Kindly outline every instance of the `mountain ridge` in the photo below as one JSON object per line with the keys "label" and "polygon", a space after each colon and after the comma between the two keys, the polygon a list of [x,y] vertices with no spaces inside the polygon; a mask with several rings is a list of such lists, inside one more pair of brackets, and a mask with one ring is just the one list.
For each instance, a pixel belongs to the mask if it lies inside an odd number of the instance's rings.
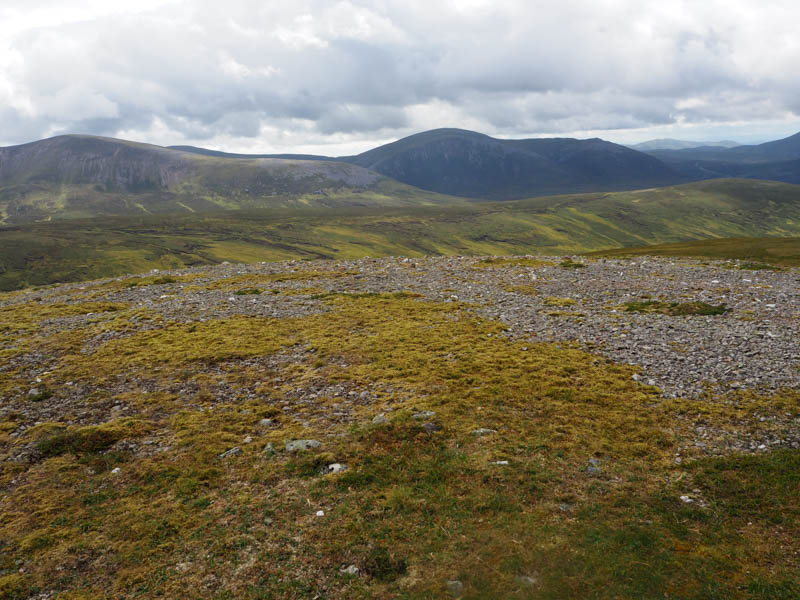
{"label": "mountain ridge", "polygon": [[0,223],[26,222],[39,220],[109,215],[229,210],[238,208],[251,209],[278,206],[321,206],[455,202],[393,181],[357,165],[335,161],[265,158],[233,160],[111,138],[81,135],[66,135],[0,149]]}
{"label": "mountain ridge", "polygon": [[[455,128],[439,128],[414,134],[352,156],[326,157],[307,155],[313,160],[335,160],[357,165],[410,185],[434,192],[477,199],[508,200],[553,194],[598,191],[616,191],[681,183],[686,180],[659,161],[644,153],[597,138],[582,140],[571,138],[537,138],[510,140],[498,139],[479,132]],[[191,152],[220,154],[215,151],[179,147]],[[288,155],[254,155],[274,158]],[[224,154],[232,159],[237,155]]]}

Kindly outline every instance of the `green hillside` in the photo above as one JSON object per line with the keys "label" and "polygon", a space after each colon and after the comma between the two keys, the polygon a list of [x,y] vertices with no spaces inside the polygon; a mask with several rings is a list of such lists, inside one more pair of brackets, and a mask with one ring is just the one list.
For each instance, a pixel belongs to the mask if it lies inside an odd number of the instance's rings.
{"label": "green hillside", "polygon": [[540,198],[504,203],[478,203],[465,205],[394,208],[278,209],[228,213],[108,218],[31,224],[0,229],[0,290],[63,281],[76,281],[143,271],[225,261],[250,262],[300,258],[351,258],[364,256],[462,254],[557,254],[714,238],[741,237],[788,237],[800,235],[800,186],[744,180],[720,180],[659,189]]}
{"label": "green hillside", "polygon": [[668,256],[705,257],[713,259],[733,259],[741,261],[750,261],[751,266],[759,266],[758,263],[763,263],[762,268],[770,267],[777,268],[784,266],[791,267],[800,266],[800,236],[790,238],[731,238],[704,240],[630,248],[607,250],[589,253],[590,255],[614,257],[627,256]]}

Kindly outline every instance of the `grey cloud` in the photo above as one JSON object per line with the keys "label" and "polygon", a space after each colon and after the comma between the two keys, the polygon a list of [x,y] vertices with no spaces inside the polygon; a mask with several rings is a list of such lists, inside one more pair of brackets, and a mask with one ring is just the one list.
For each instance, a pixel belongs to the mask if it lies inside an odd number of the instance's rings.
{"label": "grey cloud", "polygon": [[[717,122],[768,118],[772,115],[800,111],[797,80],[788,65],[800,63],[800,48],[777,42],[770,64],[765,65],[752,40],[790,37],[800,9],[789,3],[765,0],[755,20],[744,15],[747,0],[696,3],[674,0],[657,3],[562,0],[558,3],[512,1],[459,4],[416,0],[264,2],[229,0],[224,3],[186,0],[151,12],[103,16],[58,26],[13,32],[6,42],[20,60],[12,67],[0,61],[1,140],[10,144],[34,139],[54,131],[83,131],[108,135],[131,131],[184,141],[240,141],[248,146],[266,130],[273,138],[264,140],[264,149],[303,136],[316,145],[332,134],[340,140],[360,140],[378,132],[386,138],[426,126],[472,123],[492,133],[538,132],[556,134],[569,131],[637,128],[680,122]],[[3,14],[20,15],[27,3],[13,1]],[[3,89],[9,89],[25,102],[3,102]]]}

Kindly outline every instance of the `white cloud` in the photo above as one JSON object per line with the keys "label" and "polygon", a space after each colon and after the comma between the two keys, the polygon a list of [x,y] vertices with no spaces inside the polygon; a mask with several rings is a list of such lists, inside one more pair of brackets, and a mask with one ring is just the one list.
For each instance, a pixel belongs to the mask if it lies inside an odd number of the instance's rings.
{"label": "white cloud", "polygon": [[455,125],[505,136],[598,133],[613,139],[711,131],[742,131],[748,123],[765,131],[777,123],[788,135],[800,120],[800,82],[795,73],[800,60],[800,40],[795,32],[800,6],[784,0],[709,0],[562,0],[558,3],[524,0],[340,0],[255,1],[167,0],[108,1],[4,0],[0,21],[0,144],[20,143],[58,132],[87,132],[164,143],[194,143],[240,151],[318,151],[347,154],[420,129]]}

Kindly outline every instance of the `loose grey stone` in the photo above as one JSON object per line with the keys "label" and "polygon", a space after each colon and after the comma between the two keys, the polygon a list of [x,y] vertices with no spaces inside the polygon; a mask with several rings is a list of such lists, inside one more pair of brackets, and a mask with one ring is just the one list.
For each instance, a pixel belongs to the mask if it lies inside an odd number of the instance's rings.
{"label": "loose grey stone", "polygon": [[537,583],[536,578],[529,576],[517,576],[514,581],[518,585],[529,588],[534,587]]}
{"label": "loose grey stone", "polygon": [[350,575],[355,576],[359,574],[360,570],[356,565],[350,565],[346,567],[344,567],[339,571],[342,573]]}
{"label": "loose grey stone", "polygon": [[244,452],[238,447],[234,447],[220,454],[218,458],[225,459],[234,456],[242,454]]}
{"label": "loose grey stone", "polygon": [[425,410],[427,411],[423,411],[413,414],[412,418],[416,420],[421,420],[430,419],[436,416],[436,411]]}
{"label": "loose grey stone", "polygon": [[373,418],[372,423],[374,425],[380,425],[388,423],[388,419],[385,414],[386,413],[380,413]]}
{"label": "loose grey stone", "polygon": [[473,435],[480,436],[484,436],[491,435],[497,433],[497,431],[492,429],[484,428],[480,428],[473,431],[472,432]]}
{"label": "loose grey stone", "polygon": [[305,440],[298,440],[286,441],[285,448],[287,452],[295,452],[302,451],[319,448],[321,446],[321,442],[311,439]]}
{"label": "loose grey stone", "polygon": [[452,597],[456,598],[460,598],[463,593],[463,585],[460,581],[456,580],[447,581],[447,588]]}
{"label": "loose grey stone", "polygon": [[271,426],[274,422],[273,420],[268,418],[264,418],[259,421],[258,424],[263,427]]}
{"label": "loose grey stone", "polygon": [[273,454],[275,453],[275,449],[272,443],[270,442],[271,443],[267,443],[264,447],[263,452],[267,454]]}
{"label": "loose grey stone", "polygon": [[347,465],[340,463],[333,463],[326,466],[323,470],[323,474],[332,474],[344,472],[348,469]]}
{"label": "loose grey stone", "polygon": [[429,434],[431,434],[437,431],[443,430],[443,426],[441,424],[433,422],[429,422],[424,424],[423,427]]}

